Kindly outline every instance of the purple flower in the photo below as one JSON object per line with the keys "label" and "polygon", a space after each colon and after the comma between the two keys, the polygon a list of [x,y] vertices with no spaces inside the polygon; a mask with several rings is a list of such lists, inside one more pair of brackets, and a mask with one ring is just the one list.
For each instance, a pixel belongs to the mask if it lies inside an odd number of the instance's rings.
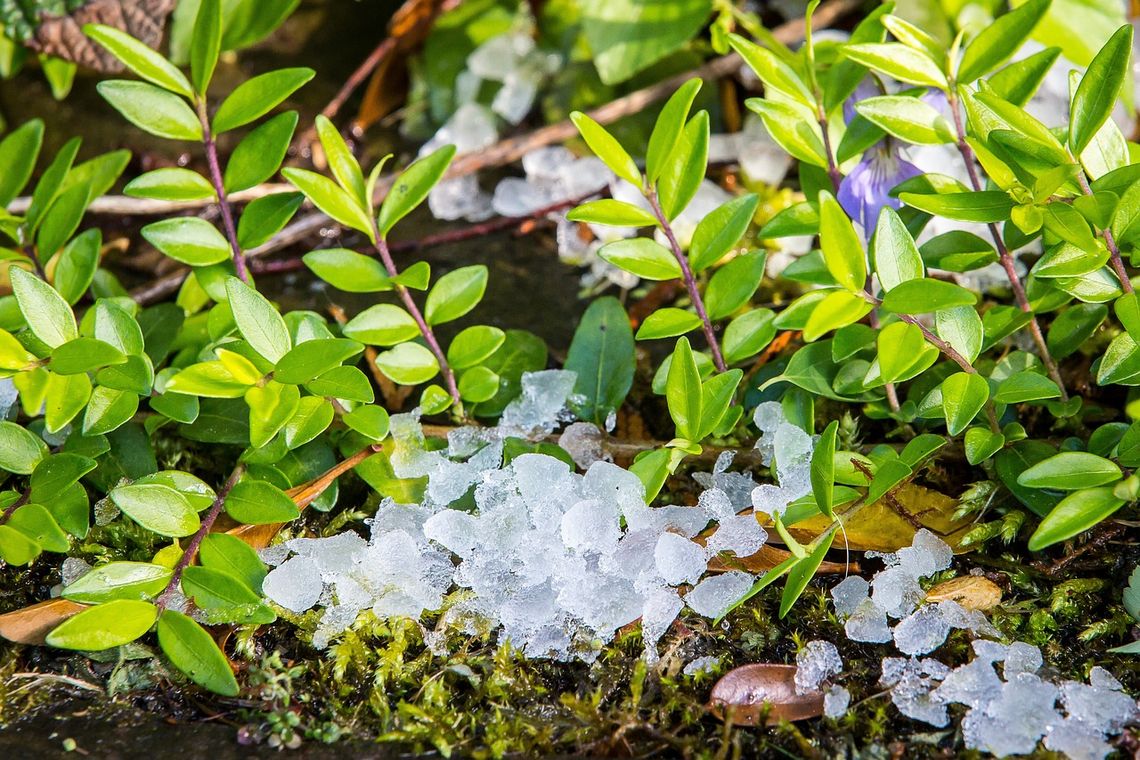
{"label": "purple flower", "polygon": [[881,210],[887,206],[897,209],[901,208],[902,202],[889,196],[889,192],[897,185],[923,173],[916,166],[902,158],[892,145],[893,140],[888,139],[866,150],[860,162],[842,181],[836,198],[848,215],[862,226],[868,240],[874,231]]}
{"label": "purple flower", "polygon": [[844,122],[849,124],[853,121],[857,114],[855,109],[855,105],[863,100],[883,94],[881,87],[874,78],[868,76],[863,79],[843,104]]}

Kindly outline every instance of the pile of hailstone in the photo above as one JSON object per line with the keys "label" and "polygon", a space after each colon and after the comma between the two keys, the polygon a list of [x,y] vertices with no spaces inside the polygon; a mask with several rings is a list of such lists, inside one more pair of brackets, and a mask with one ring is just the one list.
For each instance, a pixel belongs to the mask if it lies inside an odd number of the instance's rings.
{"label": "pile of hailstone", "polygon": [[[406,505],[384,500],[372,521],[369,540],[349,531],[329,538],[291,540],[265,551],[265,560],[275,567],[264,581],[265,594],[276,603],[297,613],[323,608],[313,644],[322,648],[367,609],[379,616],[418,617],[443,607],[446,594],[461,589],[439,622],[439,631],[452,627],[474,633],[494,630],[528,656],[592,661],[621,628],[640,619],[648,660],[657,657],[656,645],[685,606],[708,618],[719,617],[752,586],[755,577],[739,570],[705,577],[709,559],[723,551],[743,558],[758,551],[768,537],[753,515],[739,515],[765,487],[757,488],[749,476],[726,472],[732,457],[724,457],[701,479],[707,487],[696,506],[647,507],[643,486],[633,473],[598,458],[580,475],[561,460],[541,454],[525,454],[503,464],[504,437],[542,438],[568,419],[565,410],[576,378],[572,372],[550,370],[523,376],[523,395],[506,409],[497,428],[463,428],[450,433],[447,451],[428,451],[416,414],[393,416],[391,463],[397,477],[428,479],[422,504]],[[795,441],[787,457],[781,447],[775,465],[780,479],[807,484],[812,439],[782,417],[767,416],[763,440],[770,446]],[[448,507],[473,488],[476,508],[469,512]],[[716,526],[703,545],[693,539],[711,525]],[[797,498],[807,492],[799,485],[780,497]]]}

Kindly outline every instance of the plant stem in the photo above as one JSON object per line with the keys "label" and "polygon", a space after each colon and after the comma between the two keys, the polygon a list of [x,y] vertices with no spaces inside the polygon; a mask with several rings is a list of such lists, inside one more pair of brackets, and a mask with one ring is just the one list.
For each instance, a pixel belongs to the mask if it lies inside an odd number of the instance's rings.
{"label": "plant stem", "polygon": [[14,513],[21,507],[28,503],[30,496],[30,486],[19,498],[4,510],[0,517],[0,525],[6,524],[11,518]]}
{"label": "plant stem", "polygon": [[[975,375],[979,374],[970,362],[948,343],[932,332],[915,317],[907,314],[897,314],[898,318],[904,322],[918,327],[926,341],[936,348],[949,359],[955,362],[964,372]],[[1000,427],[992,399],[988,398],[985,406],[990,427],[993,432],[1000,432]],[[877,306],[882,301],[868,292],[864,292],[863,297],[869,302]]]}
{"label": "plant stem", "polygon": [[[1058,387],[1062,403],[1068,400],[1068,395],[1056,361],[1052,357],[1039,324],[1026,295],[1024,287],[1016,270],[1014,259],[1004,242],[996,223],[991,222],[987,225],[999,257],[1000,263],[1006,273],[1017,304],[1022,311],[1030,315],[1029,328],[1040,357],[1050,377]],[[959,102],[954,89],[954,83],[951,83],[947,97],[952,114],[957,135],[957,148],[965,164],[974,191],[980,192],[983,187],[977,168],[974,154],[965,137],[965,126]]]}
{"label": "plant stem", "polygon": [[179,586],[183,572],[195,558],[202,542],[211,529],[223,510],[226,496],[237,483],[244,471],[244,465],[238,465],[223,486],[217,493],[214,501],[201,522],[200,527],[190,540],[174,568],[170,579],[167,585],[155,601],[155,605],[161,610],[165,609],[171,598]]}
{"label": "plant stem", "polygon": [[[1106,228],[1100,231],[1110,253],[1110,259],[1112,266],[1120,281],[1124,292],[1130,294],[1135,291],[1128,275],[1118,246],[1110,229]],[[1094,195],[1083,170],[1078,171],[1078,179],[1083,192],[1087,196]]]}
{"label": "plant stem", "polygon": [[658,222],[667,238],[674,256],[682,272],[682,276],[691,301],[702,323],[702,328],[711,351],[714,364],[718,372],[726,372],[727,368],[712,325],[697,287],[696,279],[687,258],[681,248],[660,204],[655,189],[649,188],[645,195]]}
{"label": "plant stem", "polygon": [[[447,361],[446,355],[432,330],[405,286],[397,283],[394,288],[417,325],[430,350],[436,358],[448,392],[457,407],[461,408],[461,401],[454,373]],[[398,272],[388,247],[386,239],[379,234],[378,227],[373,219],[373,229],[374,247],[390,277],[396,277]]]}
{"label": "plant stem", "polygon": [[250,283],[250,276],[245,257],[238,241],[232,209],[228,200],[218,156],[217,143],[212,133],[204,99],[199,99],[198,104],[198,115],[203,129],[203,143],[209,168],[211,182],[217,197],[225,234],[232,251],[232,258],[237,276],[244,282]]}
{"label": "plant stem", "polygon": [[833,191],[838,194],[842,179],[842,175],[837,164],[835,155],[833,153],[829,133],[828,120],[823,108],[823,105],[817,93],[817,113],[818,121],[821,131],[823,145],[828,163],[828,174],[831,180],[833,187]]}

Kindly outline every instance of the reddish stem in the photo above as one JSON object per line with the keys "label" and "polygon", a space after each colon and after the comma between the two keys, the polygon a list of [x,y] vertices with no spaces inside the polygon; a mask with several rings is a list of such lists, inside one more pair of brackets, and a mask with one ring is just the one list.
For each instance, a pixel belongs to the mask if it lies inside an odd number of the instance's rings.
{"label": "reddish stem", "polygon": [[[1014,259],[1004,242],[1000,231],[996,223],[991,222],[987,225],[999,256],[999,261],[1006,273],[1017,304],[1022,311],[1030,315],[1029,328],[1040,357],[1049,375],[1058,387],[1062,401],[1068,401],[1068,395],[1056,361],[1052,357],[1037,319],[1028,300],[1024,287],[1016,270]],[[952,85],[948,93],[948,101],[952,114],[957,134],[957,148],[966,166],[967,172],[974,190],[980,192],[983,187],[977,168],[974,154],[965,137],[965,127],[959,103]]]}
{"label": "reddish stem", "polygon": [[209,168],[211,183],[216,193],[225,234],[232,251],[232,257],[237,276],[244,282],[250,283],[249,270],[238,240],[232,209],[228,201],[219,160],[216,141],[212,133],[204,99],[198,101],[198,113],[203,131],[203,143]]}
{"label": "reddish stem", "polygon": [[665,215],[654,189],[650,189],[646,194],[652,210],[669,243],[674,256],[680,267],[685,285],[696,312],[702,323],[702,328],[711,351],[714,364],[719,373],[727,371],[727,367],[720,349],[713,327],[698,290],[696,280],[687,258],[683,252]]}
{"label": "reddish stem", "polygon": [[244,465],[238,465],[224,485],[217,493],[214,501],[202,520],[199,528],[190,540],[174,568],[170,579],[167,585],[155,601],[155,605],[161,610],[165,609],[171,598],[179,586],[184,571],[195,558],[202,542],[209,533],[223,510],[226,497],[230,491],[237,483],[244,471]]}
{"label": "reddish stem", "polygon": [[[436,358],[448,392],[457,406],[462,405],[454,373],[447,361],[446,356],[432,329],[428,324],[405,286],[396,283],[395,289],[409,313],[416,323],[430,350]],[[399,274],[392,258],[386,240],[380,235],[374,221],[373,232],[376,251],[390,276],[394,278]]]}
{"label": "reddish stem", "polygon": [[[1110,253],[1110,259],[1112,266],[1120,281],[1124,293],[1133,293],[1134,289],[1128,275],[1118,246],[1110,229],[1106,228],[1100,231]],[[1093,192],[1083,171],[1079,171],[1078,177],[1081,188],[1085,195],[1092,196]]]}

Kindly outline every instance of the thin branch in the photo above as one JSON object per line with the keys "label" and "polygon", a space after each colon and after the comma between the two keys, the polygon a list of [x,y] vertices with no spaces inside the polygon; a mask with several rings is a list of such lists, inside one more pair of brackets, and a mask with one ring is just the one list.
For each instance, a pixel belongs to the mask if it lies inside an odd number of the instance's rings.
{"label": "thin branch", "polygon": [[[507,139],[480,151],[460,155],[451,163],[447,177],[453,178],[470,174],[483,169],[509,165],[534,149],[576,138],[577,130],[568,120]],[[600,124],[607,124],[641,111],[650,105],[673,94],[677,88],[693,77],[715,79],[734,74],[744,62],[734,53],[710,61],[694,71],[679,74],[615,100],[590,112],[590,116]],[[318,212],[311,212],[293,222],[268,243],[246,252],[247,258],[260,257],[289,246],[332,224],[328,217]],[[116,196],[108,199],[97,199],[88,210],[95,213],[106,211],[118,214],[162,214],[202,207],[204,203],[186,203],[170,204]],[[176,291],[189,270],[183,268],[132,292],[132,297],[141,304],[152,303]],[[861,7],[861,0],[831,0],[819,8],[813,16],[817,26],[826,26]],[[805,21],[801,18],[789,21],[773,30],[773,38],[786,44],[803,40]],[[292,191],[292,186],[278,185],[255,187],[240,195],[242,200],[251,200],[275,192]],[[383,200],[396,175],[389,175],[377,183],[376,200]],[[30,199],[18,199],[9,207],[14,213],[21,203],[28,204]]]}
{"label": "thin branch", "polygon": [[[999,256],[999,261],[1006,273],[1017,304],[1022,311],[1030,315],[1029,328],[1040,357],[1048,373],[1060,391],[1060,397],[1063,402],[1068,400],[1068,395],[1057,364],[1050,352],[1036,316],[1033,312],[1013,259],[996,224],[992,222],[987,225]],[[979,175],[973,151],[966,139],[965,125],[959,102],[952,83],[948,93],[948,103],[951,110],[957,135],[956,146],[965,164],[973,189],[979,193],[984,187]]]}
{"label": "thin branch", "polygon": [[[1107,227],[1100,231],[1109,251],[1111,264],[1121,283],[1121,287],[1125,293],[1133,293],[1134,289],[1128,275],[1118,246],[1110,229]],[[1079,183],[1085,195],[1092,196],[1093,192],[1083,171],[1078,171]]]}
{"label": "thin branch", "polygon": [[[430,350],[436,359],[447,389],[457,408],[461,409],[461,400],[454,373],[447,360],[446,355],[432,330],[411,295],[407,287],[397,283],[394,288],[417,325]],[[374,247],[390,277],[395,278],[399,273],[390,253],[386,239],[380,234],[374,219],[372,234],[375,240]]]}
{"label": "thin branch", "polygon": [[160,610],[165,609],[179,586],[183,572],[195,558],[202,542],[211,529],[223,510],[225,500],[228,494],[237,483],[244,471],[244,465],[238,465],[223,486],[217,493],[211,506],[201,521],[200,527],[187,544],[182,554],[174,568],[168,584],[156,599],[155,604]]}
{"label": "thin branch", "polygon": [[250,279],[249,271],[237,235],[232,209],[228,200],[219,160],[216,141],[213,136],[204,98],[198,101],[198,115],[203,129],[203,140],[212,184],[216,195],[225,233],[232,251],[232,258],[237,276],[244,282],[248,283]]}

